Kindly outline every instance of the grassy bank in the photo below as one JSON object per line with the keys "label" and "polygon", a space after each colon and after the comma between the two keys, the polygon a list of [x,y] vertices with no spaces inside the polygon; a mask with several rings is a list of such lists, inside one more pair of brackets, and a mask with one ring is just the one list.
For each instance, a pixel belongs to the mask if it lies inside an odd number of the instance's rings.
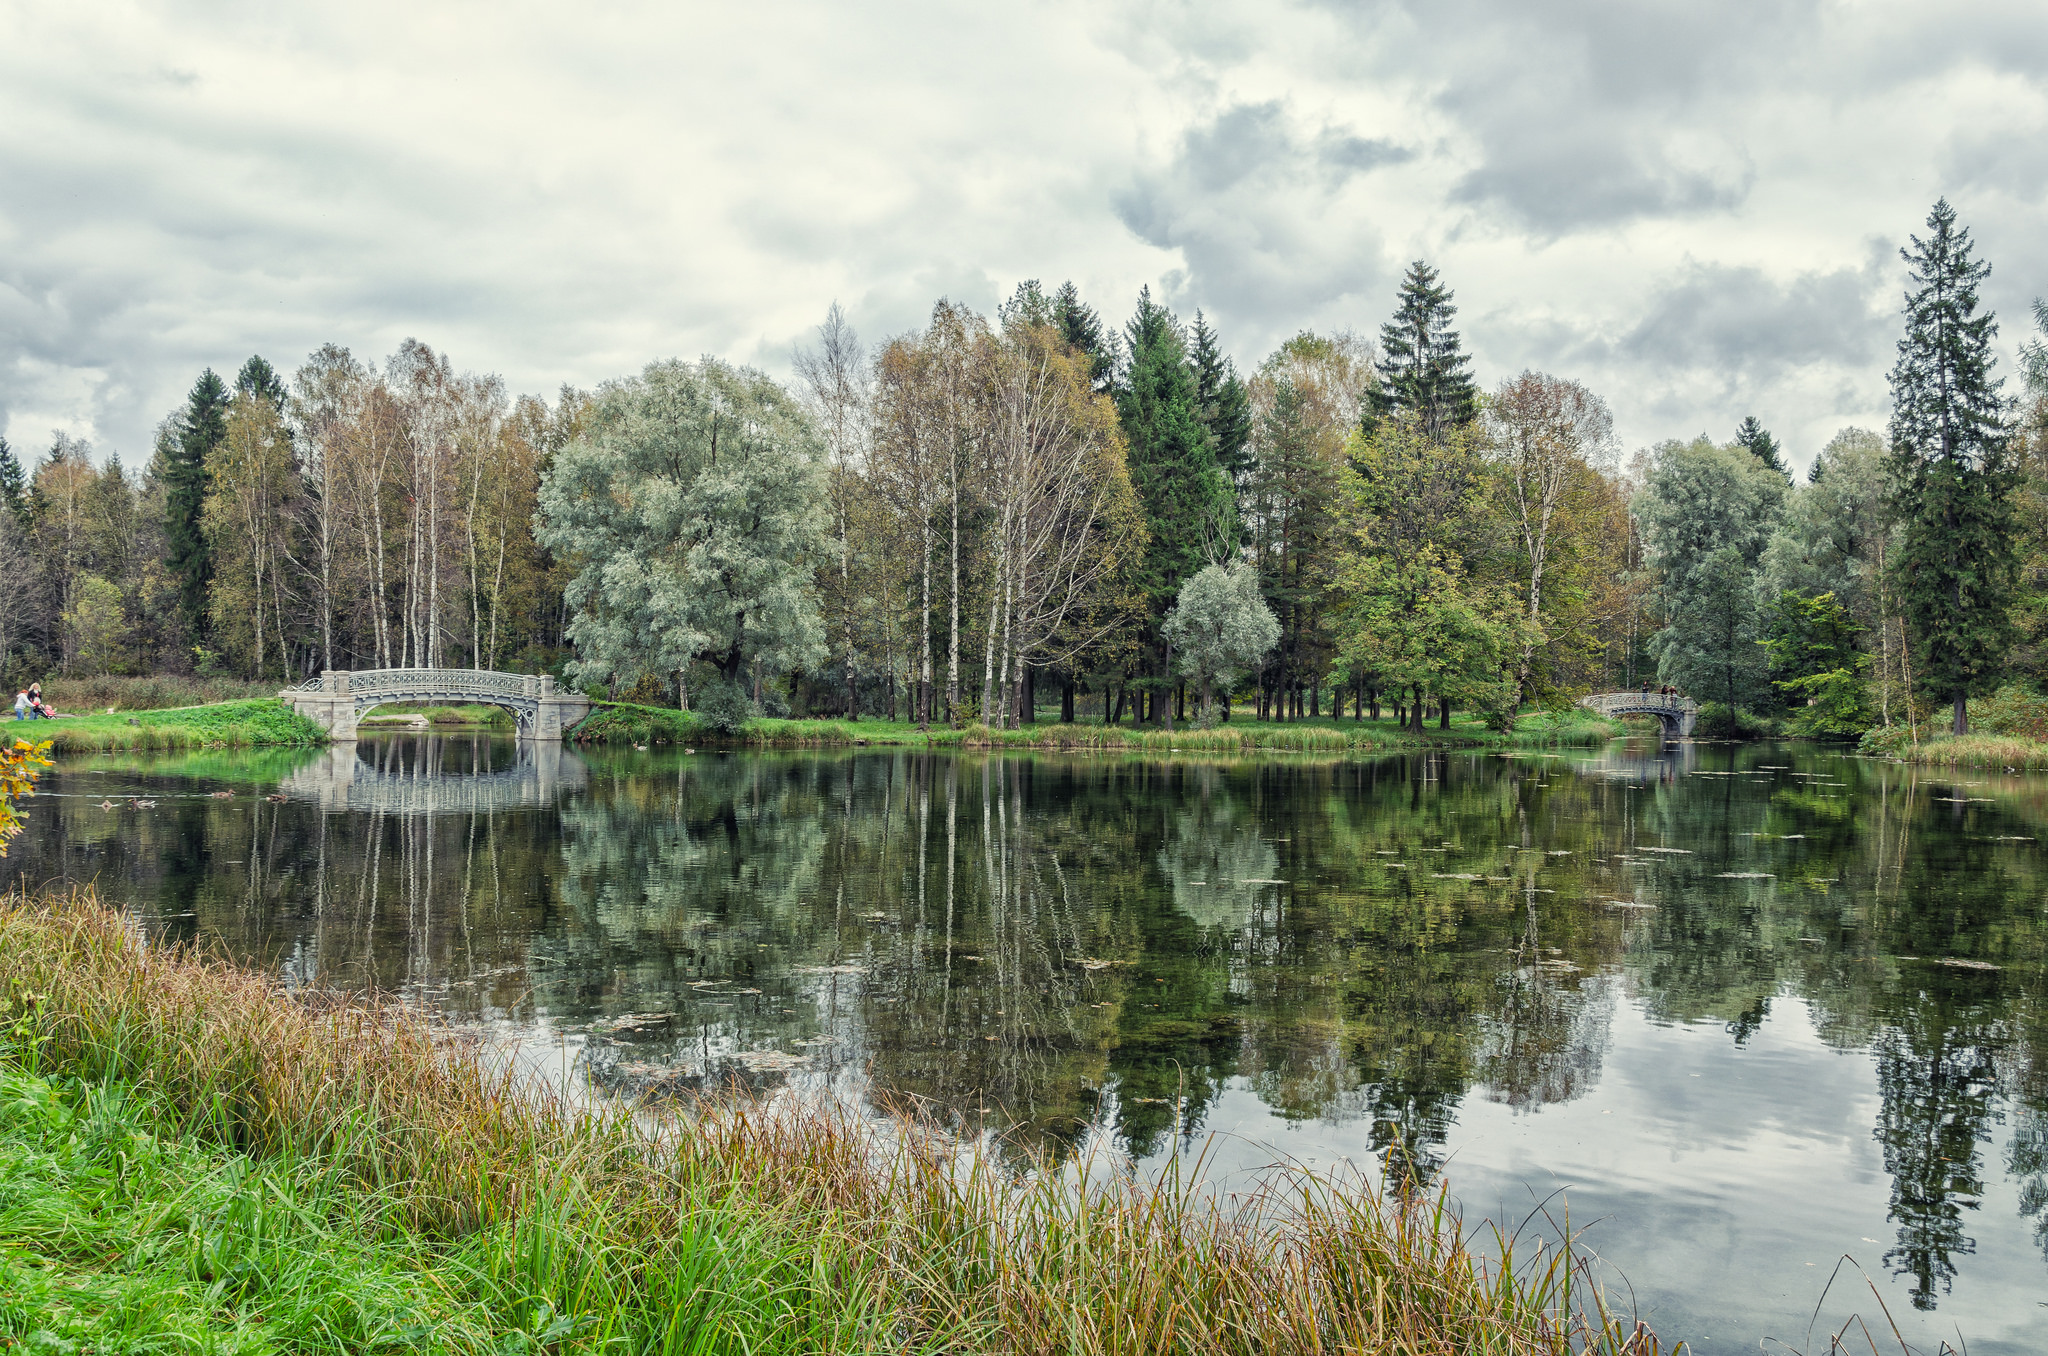
{"label": "grassy bank", "polygon": [[46,721],[13,722],[8,728],[15,737],[51,741],[55,752],[279,746],[325,744],[327,737],[318,726],[272,697],[177,709],[92,714]]}
{"label": "grassy bank", "polygon": [[60,1341],[102,1340],[105,1349],[150,1349],[146,1324],[201,1328],[218,1349],[329,1351],[1247,1353],[1653,1353],[1650,1335],[1601,1317],[1581,1259],[1552,1248],[1491,1263],[1470,1253],[1438,1196],[1397,1202],[1284,1169],[1252,1200],[1133,1183],[1116,1173],[1083,1192],[1059,1172],[1017,1177],[910,1125],[885,1142],[845,1113],[729,1106],[637,1125],[625,1107],[578,1115],[485,1072],[469,1049],[439,1041],[414,1015],[327,998],[296,1002],[259,975],[144,946],[126,923],[84,898],[0,901],[0,1065],[9,1065],[4,1158],[19,1196],[0,1186],[0,1257],[21,1276],[0,1303],[0,1335],[28,1341],[36,1324]]}
{"label": "grassy bank", "polygon": [[1923,740],[1917,744],[1901,741],[1883,751],[1908,762],[1932,766],[2016,771],[2048,770],[2048,744],[2025,738],[1991,734],[1972,734],[1960,737],[1946,736]]}
{"label": "grassy bank", "polygon": [[1314,719],[1267,723],[1241,717],[1207,730],[1186,726],[1170,731],[1148,726],[1042,722],[1004,731],[983,726],[922,728],[907,722],[759,718],[748,722],[739,738],[722,738],[705,729],[692,713],[612,702],[598,707],[570,735],[581,742],[652,744],[724,743],[781,747],[818,747],[862,744],[1086,750],[1256,752],[1264,750],[1302,752],[1386,751],[1438,747],[1497,748],[1600,744],[1623,733],[1620,725],[1580,711],[1525,714],[1513,732],[1495,732],[1477,719],[1455,718],[1448,732],[1433,725],[1419,737],[1387,720]]}
{"label": "grassy bank", "polygon": [[398,728],[416,727],[421,719],[434,729],[488,729],[508,731],[515,728],[511,713],[501,707],[477,704],[454,705],[393,704],[379,707],[359,719],[359,728],[373,729],[381,726]]}
{"label": "grassy bank", "polygon": [[110,707],[122,712],[190,707],[222,702],[274,697],[285,682],[278,679],[253,680],[221,677],[204,678],[186,675],[121,676],[100,675],[88,677],[50,677],[42,682],[44,697],[61,712],[103,712]]}

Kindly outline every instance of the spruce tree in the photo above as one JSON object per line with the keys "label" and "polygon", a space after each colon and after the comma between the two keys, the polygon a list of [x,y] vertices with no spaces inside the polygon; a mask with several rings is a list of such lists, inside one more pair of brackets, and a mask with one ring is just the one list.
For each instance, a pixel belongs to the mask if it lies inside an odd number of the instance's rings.
{"label": "spruce tree", "polygon": [[1789,484],[1794,478],[1783,459],[1780,446],[1768,431],[1764,429],[1754,415],[1748,415],[1738,428],[1734,442],[1747,450],[1768,468],[1782,476]]}
{"label": "spruce tree", "polygon": [[1467,369],[1470,357],[1462,353],[1460,337],[1450,324],[1456,313],[1452,292],[1441,284],[1438,271],[1419,259],[1411,264],[1402,284],[1396,315],[1381,328],[1381,358],[1375,363],[1382,382],[1370,393],[1366,421],[1367,431],[1380,420],[1404,414],[1418,419],[1426,437],[1437,440],[1477,417],[1478,391]]}
{"label": "spruce tree", "polygon": [[1095,310],[1081,301],[1075,284],[1069,280],[1060,287],[1052,301],[1052,322],[1070,348],[1089,357],[1091,385],[1099,393],[1108,394],[1114,391],[1118,355],[1116,337],[1113,332],[1107,332]]}
{"label": "spruce tree", "polygon": [[1979,309],[1979,288],[1991,267],[1973,258],[1970,236],[1944,198],[1926,220],[1931,234],[1902,252],[1915,288],[1905,300],[1906,330],[1890,377],[1894,406],[1890,427],[1892,510],[1900,526],[1900,542],[1891,562],[1894,584],[1911,631],[1916,681],[1928,698],[1952,704],[1954,734],[1967,733],[1967,698],[1995,687],[2014,634],[2009,612],[2017,575],[2013,497],[2015,473],[2010,460],[2002,378],[1993,377],[1995,316]]}
{"label": "spruce tree", "polygon": [[28,502],[24,469],[5,438],[0,436],[0,505],[14,518],[17,525],[25,529],[28,521]]}
{"label": "spruce tree", "polygon": [[259,355],[252,355],[243,365],[237,375],[234,385],[235,392],[263,396],[280,410],[284,407],[286,390],[284,382],[267,361]]}
{"label": "spruce tree", "polygon": [[1243,490],[1252,469],[1250,442],[1252,417],[1248,390],[1234,370],[1234,365],[1222,352],[1214,331],[1198,309],[1192,332],[1193,343],[1191,357],[1197,383],[1197,404],[1201,419],[1210,436],[1217,463],[1236,490]]}
{"label": "spruce tree", "polygon": [[208,486],[208,459],[225,439],[228,390],[219,377],[209,367],[196,382],[178,419],[178,436],[166,479],[166,547],[171,574],[178,584],[179,609],[189,637],[200,638],[206,633],[207,593],[212,574],[210,555],[200,519]]}
{"label": "spruce tree", "polygon": [[1199,407],[1198,385],[1180,326],[1169,312],[1151,299],[1148,288],[1141,291],[1138,308],[1126,329],[1130,365],[1117,392],[1118,417],[1128,444],[1128,466],[1151,535],[1136,581],[1150,607],[1146,638],[1154,691],[1170,685],[1160,626],[1185,580],[1213,561],[1225,559],[1236,547],[1235,498],[1219,464]]}

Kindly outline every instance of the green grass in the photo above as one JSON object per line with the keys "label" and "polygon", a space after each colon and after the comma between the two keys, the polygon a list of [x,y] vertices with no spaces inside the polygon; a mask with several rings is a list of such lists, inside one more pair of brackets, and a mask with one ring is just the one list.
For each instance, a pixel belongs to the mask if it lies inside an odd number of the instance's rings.
{"label": "green grass", "polygon": [[0,911],[0,1245],[9,1336],[25,1345],[38,1328],[85,1351],[841,1352],[1234,1356],[1331,1353],[1653,1356],[1655,1337],[1604,1312],[1583,1254],[1485,1233],[1492,1259],[1473,1250],[1444,1193],[1387,1194],[1283,1165],[1249,1196],[1206,1194],[1184,1162],[1153,1183],[1118,1173],[1020,1172],[911,1120],[880,1136],[861,1114],[788,1101],[775,1109],[737,1099],[666,1110],[605,1102],[583,1112],[489,1070],[476,1048],[443,1040],[417,1013],[321,995],[299,1002],[262,975],[151,945],[88,896],[14,897]]}
{"label": "green grass", "polygon": [[569,734],[579,742],[654,744],[732,743],[780,747],[816,747],[860,744],[1162,752],[1170,751],[1236,753],[1275,751],[1323,753],[1455,746],[1512,747],[1601,744],[1621,734],[1621,726],[1578,710],[1524,714],[1513,733],[1493,732],[1479,719],[1455,716],[1449,732],[1432,724],[1420,737],[1398,727],[1389,719],[1359,721],[1326,717],[1287,722],[1261,722],[1242,716],[1206,730],[1184,724],[1173,731],[1147,726],[1043,721],[1017,729],[993,730],[978,724],[959,729],[939,726],[924,730],[908,722],[756,718],[749,722],[738,739],[720,739],[702,726],[692,713],[610,702],[598,707]]}
{"label": "green grass", "polygon": [[1898,740],[1889,751],[1908,762],[1937,766],[2014,770],[2048,770],[2048,744],[2024,738],[1990,734],[1971,734],[1960,737],[1946,736],[1924,739],[1917,744]]}
{"label": "green grass", "polygon": [[67,1351],[490,1351],[497,1335],[526,1327],[528,1317],[513,1306],[453,1293],[436,1257],[404,1231],[380,1231],[367,1197],[329,1172],[302,1161],[255,1158],[175,1133],[172,1110],[133,1086],[41,1077],[0,1066],[0,1349]]}
{"label": "green grass", "polygon": [[424,716],[429,724],[436,728],[485,728],[509,730],[515,726],[510,712],[500,707],[481,704],[455,705],[390,704],[378,707],[358,720],[359,728],[374,728],[380,725],[410,726],[416,716]]}
{"label": "green grass", "polygon": [[314,722],[290,709],[274,697],[176,709],[66,717],[50,721],[13,722],[10,731],[17,738],[51,741],[56,752],[201,748],[232,748],[324,744],[328,737]]}
{"label": "green grass", "polygon": [[55,709],[64,712],[103,712],[110,707],[123,712],[167,709],[274,696],[287,683],[281,679],[202,678],[186,675],[113,676],[103,675],[87,677],[52,676],[41,681],[45,697]]}

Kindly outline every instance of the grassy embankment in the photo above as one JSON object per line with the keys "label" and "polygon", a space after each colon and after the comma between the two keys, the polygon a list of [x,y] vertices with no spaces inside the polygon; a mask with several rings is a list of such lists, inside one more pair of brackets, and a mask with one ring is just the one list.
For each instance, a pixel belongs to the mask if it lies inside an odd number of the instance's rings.
{"label": "grassy embankment", "polygon": [[432,706],[412,704],[393,704],[380,707],[359,719],[359,728],[417,728],[421,721],[436,730],[481,729],[508,731],[515,728],[511,714],[503,708],[478,704],[450,706]]}
{"label": "grassy embankment", "polygon": [[272,697],[173,709],[103,712],[48,721],[13,722],[5,728],[16,738],[51,741],[55,752],[197,748],[231,748],[320,744],[328,741],[324,730]]}
{"label": "grassy embankment", "polygon": [[1581,1256],[1488,1236],[1503,1261],[1474,1256],[1438,1195],[1395,1201],[1285,1168],[1253,1199],[1206,1196],[1180,1176],[1147,1186],[1113,1172],[1084,1192],[1060,1171],[1016,1176],[983,1157],[964,1162],[945,1138],[907,1124],[885,1141],[850,1114],[732,1104],[637,1119],[626,1105],[576,1113],[484,1070],[470,1048],[441,1041],[415,1014],[322,996],[296,1001],[263,976],[149,946],[89,897],[0,900],[0,1337],[33,1349],[276,1351],[633,1352],[1428,1353],[1655,1353],[1650,1334],[1604,1317]]}
{"label": "grassy embankment", "polygon": [[1382,751],[1463,746],[1495,748],[1600,744],[1622,733],[1622,726],[1582,711],[1525,713],[1512,733],[1495,732],[1476,719],[1454,716],[1452,730],[1440,731],[1433,723],[1422,737],[1402,730],[1390,720],[1312,719],[1288,722],[1261,722],[1242,717],[1207,730],[1184,726],[1171,732],[1152,727],[1044,721],[1018,729],[994,731],[977,724],[960,730],[938,725],[927,731],[907,722],[773,719],[752,719],[737,739],[714,736],[690,712],[609,702],[598,707],[569,736],[581,742],[668,744],[718,743],[786,747],[815,747],[863,744],[1072,750],[1236,752],[1275,751],[1311,752]]}

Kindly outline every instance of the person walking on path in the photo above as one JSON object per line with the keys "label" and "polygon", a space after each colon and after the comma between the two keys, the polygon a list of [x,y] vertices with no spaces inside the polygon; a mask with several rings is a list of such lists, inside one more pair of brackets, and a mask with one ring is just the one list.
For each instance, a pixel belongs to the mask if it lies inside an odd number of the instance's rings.
{"label": "person walking on path", "polygon": [[14,706],[15,717],[17,721],[27,719],[29,714],[30,706],[29,700],[26,690],[18,691]]}

